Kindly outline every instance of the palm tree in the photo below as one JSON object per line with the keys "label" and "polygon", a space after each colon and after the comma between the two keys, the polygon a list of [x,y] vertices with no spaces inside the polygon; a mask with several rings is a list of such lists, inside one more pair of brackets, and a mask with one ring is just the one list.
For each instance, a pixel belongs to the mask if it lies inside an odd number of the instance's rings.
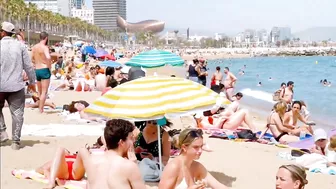
{"label": "palm tree", "polygon": [[[77,18],[65,17],[59,14],[55,14],[49,11],[45,10],[38,10],[37,5],[29,3],[28,6],[25,4],[24,0],[0,0],[0,21],[8,21],[13,23],[18,27],[26,30],[29,28],[32,32],[45,31],[52,34],[61,35],[77,35],[83,38],[91,39],[96,40],[108,40],[115,39],[116,34],[113,32],[106,31],[94,25],[88,23]],[[30,22],[28,24],[28,14],[30,18]]]}

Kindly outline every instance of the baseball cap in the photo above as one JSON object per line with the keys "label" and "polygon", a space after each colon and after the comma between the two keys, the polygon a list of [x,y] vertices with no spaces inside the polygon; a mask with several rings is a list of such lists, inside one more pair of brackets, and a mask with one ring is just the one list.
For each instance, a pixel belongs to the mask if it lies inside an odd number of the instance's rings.
{"label": "baseball cap", "polygon": [[315,142],[321,139],[328,139],[328,137],[326,131],[322,129],[316,129],[314,132],[314,140]]}
{"label": "baseball cap", "polygon": [[1,25],[1,30],[5,31],[9,33],[15,33],[15,27],[12,23],[8,22],[3,22]]}

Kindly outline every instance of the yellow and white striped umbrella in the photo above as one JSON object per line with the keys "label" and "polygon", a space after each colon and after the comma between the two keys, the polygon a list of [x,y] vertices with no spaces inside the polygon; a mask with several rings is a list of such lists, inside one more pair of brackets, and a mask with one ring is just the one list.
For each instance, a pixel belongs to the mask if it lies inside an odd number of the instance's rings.
{"label": "yellow and white striped umbrella", "polygon": [[151,76],[153,77],[143,77],[120,85],[113,89],[112,89],[97,99],[86,108],[85,112],[99,115],[110,118],[118,118],[136,121],[154,120],[159,119],[166,115],[182,115],[195,112],[209,110],[215,105],[219,95],[210,89],[190,80],[174,77]]}

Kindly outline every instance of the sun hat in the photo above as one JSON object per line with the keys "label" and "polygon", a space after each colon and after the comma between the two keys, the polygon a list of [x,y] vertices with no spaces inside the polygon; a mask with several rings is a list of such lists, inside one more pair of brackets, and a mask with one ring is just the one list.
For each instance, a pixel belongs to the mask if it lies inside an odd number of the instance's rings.
{"label": "sun hat", "polygon": [[5,31],[9,33],[15,33],[15,27],[12,23],[8,22],[2,22],[1,25],[1,30]]}
{"label": "sun hat", "polygon": [[320,128],[318,130],[317,128],[314,132],[314,140],[315,142],[321,139],[328,139],[328,137],[326,131]]}

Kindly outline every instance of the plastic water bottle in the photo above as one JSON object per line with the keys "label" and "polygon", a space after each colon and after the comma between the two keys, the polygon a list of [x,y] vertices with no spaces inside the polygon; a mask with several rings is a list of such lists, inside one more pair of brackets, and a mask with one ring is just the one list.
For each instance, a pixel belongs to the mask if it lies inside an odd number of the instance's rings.
{"label": "plastic water bottle", "polygon": [[304,140],[306,137],[306,132],[305,131],[301,131],[300,134],[300,140]]}

